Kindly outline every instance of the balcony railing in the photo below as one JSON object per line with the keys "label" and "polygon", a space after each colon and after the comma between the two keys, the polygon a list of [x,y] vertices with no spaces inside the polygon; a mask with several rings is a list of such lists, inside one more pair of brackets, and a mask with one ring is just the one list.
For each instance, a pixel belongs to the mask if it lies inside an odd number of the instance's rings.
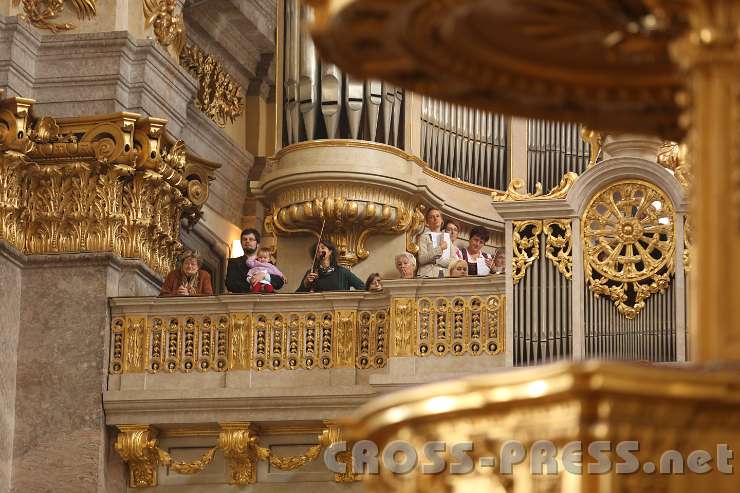
{"label": "balcony railing", "polygon": [[196,298],[116,298],[111,300],[111,341],[109,370],[111,374],[217,372],[244,370],[274,370],[350,368],[361,369],[384,368],[389,358],[404,356],[430,357],[447,355],[489,357],[502,354],[504,347],[504,280],[502,276],[472,277],[463,279],[407,280],[387,281],[382,293],[354,292],[337,292],[310,294],[238,295]]}

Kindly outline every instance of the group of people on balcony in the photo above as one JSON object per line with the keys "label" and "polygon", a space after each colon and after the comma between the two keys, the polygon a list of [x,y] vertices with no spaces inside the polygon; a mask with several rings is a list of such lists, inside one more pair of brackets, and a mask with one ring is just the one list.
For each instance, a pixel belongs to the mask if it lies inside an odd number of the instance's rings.
{"label": "group of people on balcony", "polygon": [[[426,226],[419,238],[418,259],[406,251],[395,257],[395,266],[402,279],[421,278],[460,277],[504,273],[504,255],[499,249],[494,257],[482,250],[489,237],[488,231],[482,227],[475,227],[471,230],[468,246],[462,249],[456,245],[460,227],[452,220],[443,221],[441,210],[430,208],[426,215]],[[272,250],[260,246],[260,232],[249,228],[241,232],[241,242],[245,254],[229,260],[226,277],[226,288],[233,293],[272,293],[282,288],[285,282],[285,275],[272,263]],[[364,282],[348,269],[338,264],[338,254],[336,246],[325,237],[311,247],[312,264],[305,274],[296,292],[314,292],[359,290],[382,291],[382,279],[378,273],[374,273]],[[181,256],[180,267],[168,273],[159,296],[205,296],[213,294],[210,274],[201,268],[202,260],[196,252],[187,251]]]}

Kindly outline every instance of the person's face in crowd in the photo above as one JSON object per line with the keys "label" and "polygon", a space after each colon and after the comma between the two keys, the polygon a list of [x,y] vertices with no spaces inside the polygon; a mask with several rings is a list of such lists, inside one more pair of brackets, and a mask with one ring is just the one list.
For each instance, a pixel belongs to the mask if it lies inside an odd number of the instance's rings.
{"label": "person's face in crowd", "polygon": [[450,236],[450,238],[453,243],[457,240],[459,232],[457,225],[453,223],[448,223],[445,229],[445,233],[446,231]]}
{"label": "person's face in crowd", "polygon": [[183,261],[182,269],[185,274],[189,276],[198,273],[198,262],[196,258],[192,257],[189,257]]}
{"label": "person's face in crowd", "polygon": [[453,268],[450,274],[450,277],[466,277],[468,274],[467,269],[467,265],[463,262],[457,262]]}
{"label": "person's face in crowd", "polygon": [[369,286],[369,291],[381,291],[383,290],[381,278],[379,276],[375,276],[372,280]]}
{"label": "person's face in crowd", "polygon": [[242,248],[247,255],[251,255],[255,253],[259,245],[255,236],[251,233],[241,236],[241,242]]}
{"label": "person's face in crowd", "polygon": [[396,267],[398,271],[402,278],[414,278],[414,267],[409,258],[405,256],[400,256],[396,261]]}
{"label": "person's face in crowd", "polygon": [[497,272],[502,272],[504,271],[505,261],[505,256],[502,251],[501,253],[500,251],[496,253],[494,260],[494,262],[495,268]]}
{"label": "person's face in crowd", "polygon": [[330,262],[331,254],[332,253],[330,249],[325,245],[323,243],[319,243],[319,244],[317,248],[317,254],[318,258],[326,260],[328,262]]}
{"label": "person's face in crowd", "polygon": [[468,249],[469,252],[475,254],[480,253],[485,243],[479,236],[475,235],[470,238]]}
{"label": "person's face in crowd", "polygon": [[261,252],[261,253],[257,255],[256,260],[263,263],[270,263],[271,259],[270,258],[270,254],[267,252]]}
{"label": "person's face in crowd", "polygon": [[436,209],[431,209],[427,214],[426,219],[427,225],[429,229],[435,232],[440,232],[443,222],[442,216],[440,211]]}

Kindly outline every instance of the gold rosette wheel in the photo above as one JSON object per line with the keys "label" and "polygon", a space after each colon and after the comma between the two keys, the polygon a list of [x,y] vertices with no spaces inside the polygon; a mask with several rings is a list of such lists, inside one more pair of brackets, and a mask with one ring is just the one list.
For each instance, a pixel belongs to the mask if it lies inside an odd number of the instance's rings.
{"label": "gold rosette wheel", "polygon": [[619,311],[629,318],[634,318],[645,305],[645,301],[651,294],[664,291],[669,285],[674,266],[675,237],[673,204],[665,193],[650,183],[639,180],[626,180],[608,186],[594,196],[587,208],[583,217],[584,261],[587,283],[596,296],[605,295],[614,301]]}

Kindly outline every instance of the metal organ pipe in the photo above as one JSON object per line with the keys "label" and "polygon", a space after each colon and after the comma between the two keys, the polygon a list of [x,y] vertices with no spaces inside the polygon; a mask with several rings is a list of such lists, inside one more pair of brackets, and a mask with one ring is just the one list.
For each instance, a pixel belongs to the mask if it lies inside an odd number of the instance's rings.
{"label": "metal organ pipe", "polygon": [[[334,65],[320,60],[309,33],[300,26],[311,21],[314,15],[313,9],[298,0],[285,0],[284,73],[283,81],[284,93],[284,123],[283,132],[286,145],[306,140],[326,138],[357,139],[361,137],[390,144],[400,145],[400,130],[402,123],[403,92],[400,88],[374,80],[366,82],[349,77]],[[384,131],[380,134],[376,133],[381,126]]]}

